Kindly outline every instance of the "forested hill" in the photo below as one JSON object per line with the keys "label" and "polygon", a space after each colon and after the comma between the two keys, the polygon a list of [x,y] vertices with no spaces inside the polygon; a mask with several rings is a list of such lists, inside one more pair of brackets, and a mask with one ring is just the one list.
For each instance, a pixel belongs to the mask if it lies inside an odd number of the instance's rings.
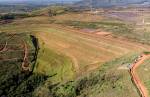
{"label": "forested hill", "polygon": [[26,4],[39,5],[48,5],[52,4],[65,3],[66,4],[67,3],[71,4],[69,3],[73,3],[81,0],[0,0],[0,4]]}

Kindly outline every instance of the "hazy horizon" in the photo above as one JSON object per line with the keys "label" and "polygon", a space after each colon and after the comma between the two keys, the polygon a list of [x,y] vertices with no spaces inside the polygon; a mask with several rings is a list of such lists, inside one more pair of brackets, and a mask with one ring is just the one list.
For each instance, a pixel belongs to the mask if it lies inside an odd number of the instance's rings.
{"label": "hazy horizon", "polygon": [[44,4],[45,5],[53,3],[63,3],[61,2],[66,3],[70,3],[78,1],[81,1],[79,0],[0,0],[0,4],[14,4],[18,3],[21,4],[19,3],[23,4],[21,3],[26,4],[36,4],[41,5],[39,4],[43,5]]}
{"label": "hazy horizon", "polygon": [[[0,4],[33,4],[37,5],[35,4],[40,5],[46,5],[58,3],[72,3],[80,1],[86,3],[87,2],[91,3],[90,2],[89,0],[0,0]],[[95,4],[97,5],[101,4],[99,5],[108,5],[115,4],[113,5],[118,4],[128,4],[137,3],[141,3],[145,2],[145,4],[150,3],[150,0],[93,0],[93,3],[98,2],[100,2]],[[81,2],[80,4],[82,4]]]}
{"label": "hazy horizon", "polygon": [[29,2],[33,1],[36,2],[41,1],[45,2],[46,1],[50,2],[53,1],[51,2],[57,1],[55,2],[61,1],[59,2],[65,1],[63,2],[70,1],[82,1],[80,0],[37,0],[39,1],[35,0],[0,0],[0,2],[22,2],[26,1]]}

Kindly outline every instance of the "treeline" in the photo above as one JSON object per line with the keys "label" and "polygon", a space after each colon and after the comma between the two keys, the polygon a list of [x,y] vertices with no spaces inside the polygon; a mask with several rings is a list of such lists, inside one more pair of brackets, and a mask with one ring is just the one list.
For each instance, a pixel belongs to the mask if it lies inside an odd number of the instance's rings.
{"label": "treeline", "polygon": [[40,8],[46,7],[43,5],[34,5],[26,4],[28,5],[24,4],[20,4],[22,5],[16,4],[0,4],[0,13],[19,13],[32,12],[33,10],[37,10]]}
{"label": "treeline", "polygon": [[0,15],[0,20],[10,20],[18,18],[22,18],[31,17],[31,15],[26,13],[8,13],[6,14]]}
{"label": "treeline", "polygon": [[21,18],[33,17],[38,16],[43,16],[44,15],[52,17],[53,16],[64,14],[70,12],[81,12],[82,10],[82,9],[78,7],[74,7],[62,6],[48,6],[50,7],[43,8],[39,10],[36,10],[32,12],[28,12],[27,14],[27,12],[21,13],[12,13],[0,14],[0,20],[11,20]]}
{"label": "treeline", "polygon": [[53,7],[53,6],[49,8],[48,12],[49,16],[54,16],[66,13],[75,12],[79,12],[85,11],[89,10],[82,7],[66,6],[57,6]]}

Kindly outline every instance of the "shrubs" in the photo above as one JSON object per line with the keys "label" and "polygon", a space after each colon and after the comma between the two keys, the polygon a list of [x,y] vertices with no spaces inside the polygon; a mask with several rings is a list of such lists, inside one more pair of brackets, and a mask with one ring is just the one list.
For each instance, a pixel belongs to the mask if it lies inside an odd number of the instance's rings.
{"label": "shrubs", "polygon": [[150,52],[146,51],[145,50],[144,54],[149,55],[150,53]]}
{"label": "shrubs", "polygon": [[[28,47],[29,59],[29,61],[30,65],[34,65],[36,61],[36,57],[38,53],[38,42],[36,38],[32,36],[31,39],[29,35],[23,33],[15,34],[14,34],[13,38],[10,39],[11,35],[7,33],[0,33],[0,37],[4,39],[2,40],[1,38],[0,42],[2,43],[6,41],[7,41],[8,44],[17,44],[15,45],[9,45],[7,47],[7,51],[0,52],[0,57],[2,58],[0,62],[0,97],[4,96],[5,97],[32,97],[32,92],[49,77],[46,76],[38,73],[34,73],[31,71],[22,72],[21,66],[23,58],[23,51],[21,46],[20,48],[18,47],[16,46],[18,43],[18,46],[23,42],[20,43],[20,38],[27,42]],[[10,60],[5,60],[6,59],[12,59]],[[13,59],[13,58],[17,58],[18,59]],[[16,48],[18,49],[13,49]],[[19,51],[22,50],[21,52]],[[17,37],[21,37],[19,38]],[[3,58],[4,60],[2,60]]]}
{"label": "shrubs", "polygon": [[[87,97],[105,97],[107,92],[110,93],[110,92],[118,97],[122,97],[122,94],[121,93],[126,92],[124,91],[129,89],[126,86],[126,84],[122,83],[125,79],[124,80],[125,76],[126,75],[122,74],[126,72],[121,73],[121,71],[115,71],[118,66],[117,64],[121,64],[122,62],[129,63],[133,61],[137,56],[138,55],[131,55],[133,56],[128,56],[119,58],[112,61],[104,64],[100,69],[101,70],[96,70],[96,71],[82,77],[74,81],[69,82],[59,85],[52,86],[49,88],[51,93],[52,97]],[[102,96],[98,96],[99,94],[104,95]],[[128,84],[132,85],[133,84],[128,83],[127,86]],[[121,95],[118,96],[119,95],[117,94],[121,94]],[[115,96],[113,96],[113,97],[117,97]],[[128,80],[131,78],[127,79]],[[128,73],[127,71],[126,73]]]}
{"label": "shrubs", "polygon": [[53,89],[50,90],[52,94],[53,97],[76,97],[76,89],[74,83],[75,82],[67,82],[66,84],[58,85],[58,86],[53,88]]}
{"label": "shrubs", "polygon": [[108,21],[94,22],[85,22],[81,21],[83,22],[79,21],[64,21],[60,23],[57,24],[69,25],[67,26],[74,26],[72,27],[82,29],[86,28],[95,29],[102,28],[102,29],[110,32],[114,32],[114,34],[128,34],[132,32],[133,31],[132,26],[128,27],[130,25],[123,24],[125,23],[115,22]]}
{"label": "shrubs", "polygon": [[1,79],[0,87],[1,85],[0,90],[0,96],[16,97],[31,97],[33,91],[41,84],[47,79],[47,76],[46,76],[39,74],[29,74],[21,73],[17,73],[14,75],[9,74],[6,79],[7,80],[2,81]]}
{"label": "shrubs", "polygon": [[30,15],[26,13],[20,13],[22,14],[18,13],[7,13],[9,14],[5,14],[0,16],[0,20],[12,20],[18,18],[25,18],[30,17]]}
{"label": "shrubs", "polygon": [[19,84],[15,90],[14,89],[13,93],[7,94],[13,96],[11,97],[16,97],[16,96],[20,97],[24,96],[25,97],[32,97],[33,94],[32,94],[35,89],[45,81],[48,77],[44,75],[40,74],[32,74],[28,77],[23,79],[25,80],[20,84]]}
{"label": "shrubs", "polygon": [[55,86],[50,88],[50,90],[52,97],[74,97],[83,95],[86,96],[86,92],[93,87],[98,86],[99,86],[100,89],[101,87],[102,86],[106,84],[110,84],[111,87],[108,88],[116,88],[117,86],[117,80],[118,82],[121,78],[120,75],[116,75],[106,74],[106,73],[102,71],[98,71],[97,73],[92,73],[87,76],[84,77],[79,79],[74,82],[70,81],[72,82],[67,82],[67,83]]}
{"label": "shrubs", "polygon": [[57,6],[50,6],[52,7],[48,8],[48,15],[50,16],[54,16],[65,13],[69,10],[68,9],[67,7]]}
{"label": "shrubs", "polygon": [[10,20],[15,19],[15,16],[12,14],[4,14],[6,15],[2,15],[0,18],[2,20]]}

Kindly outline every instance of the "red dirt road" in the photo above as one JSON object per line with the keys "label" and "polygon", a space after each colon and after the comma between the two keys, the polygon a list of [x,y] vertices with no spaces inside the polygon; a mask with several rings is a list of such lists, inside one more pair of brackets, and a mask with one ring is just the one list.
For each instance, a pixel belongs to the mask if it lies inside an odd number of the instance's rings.
{"label": "red dirt road", "polygon": [[132,79],[136,85],[142,97],[148,97],[148,91],[141,81],[137,73],[136,74],[136,69],[147,59],[150,57],[150,55],[142,55],[142,57],[135,61],[137,62],[133,63],[133,66],[130,71],[132,78]]}

